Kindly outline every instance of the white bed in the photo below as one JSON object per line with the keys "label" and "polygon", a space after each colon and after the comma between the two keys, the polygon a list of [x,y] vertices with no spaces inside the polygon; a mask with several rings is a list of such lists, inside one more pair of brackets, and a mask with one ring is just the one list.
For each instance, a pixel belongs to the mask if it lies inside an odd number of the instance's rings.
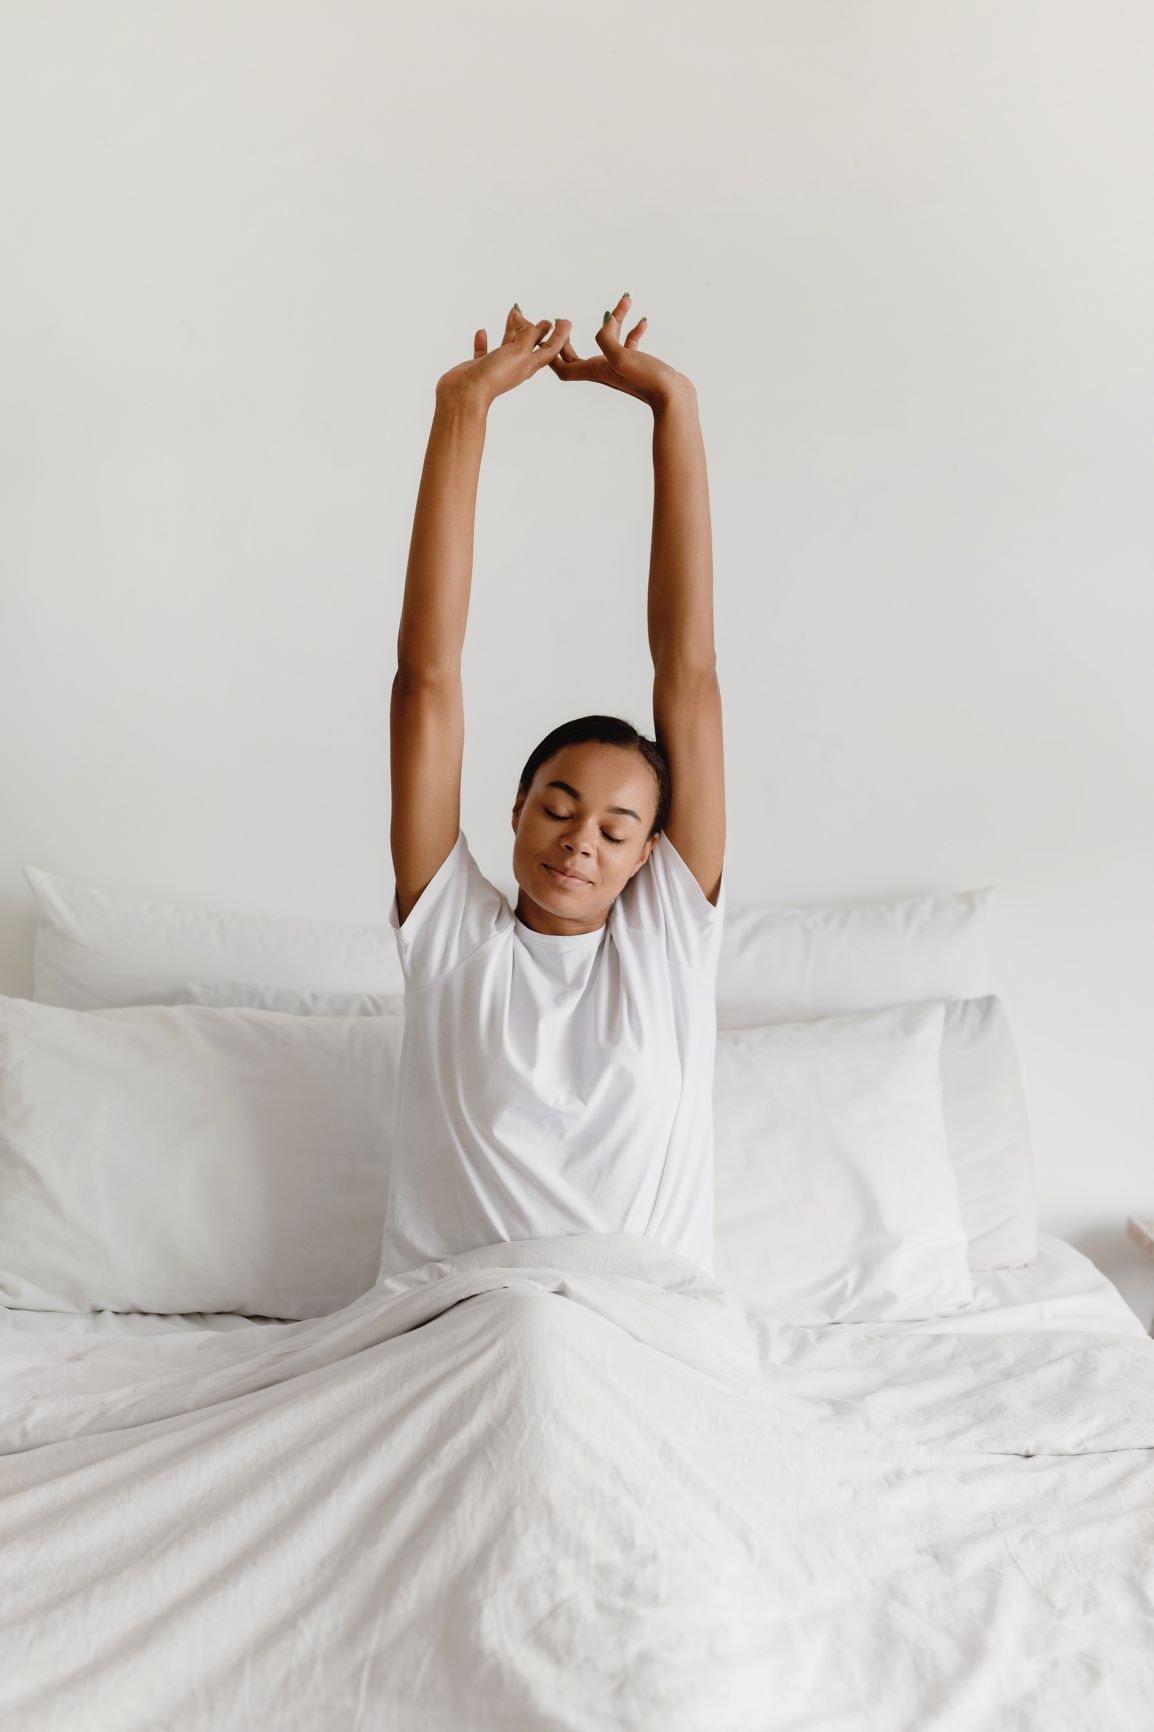
{"label": "white bed", "polygon": [[366,1728],[585,1729],[1039,1732],[1147,1732],[1154,1715],[1154,1345],[1111,1284],[1068,1244],[1048,1238],[1037,1266],[980,1280],[988,1302],[968,1316],[905,1328],[805,1327],[750,1317],[695,1265],[643,1238],[594,1234],[487,1248],[395,1277],[336,1314],[296,1323],[179,1319],[22,1318],[3,1341],[5,1587],[0,1722],[5,1732],[250,1732],[365,1732]]}
{"label": "white bed", "polygon": [[645,1236],[585,1233],[466,1251],[374,1284],[400,1032],[381,934],[130,903],[40,873],[36,1001],[0,1000],[0,1164],[5,1176],[0,1309],[0,1732],[937,1732],[1149,1732],[1154,1725],[1154,1343],[1108,1279],[1066,1241],[1037,1232],[1032,1149],[1011,1029],[987,955],[985,891],[805,910],[754,910],[733,918],[715,1088],[717,1276]]}

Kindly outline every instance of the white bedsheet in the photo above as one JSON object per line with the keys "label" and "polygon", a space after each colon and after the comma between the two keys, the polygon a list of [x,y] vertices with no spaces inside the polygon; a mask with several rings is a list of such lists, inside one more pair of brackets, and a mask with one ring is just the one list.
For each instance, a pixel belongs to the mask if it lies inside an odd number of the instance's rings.
{"label": "white bedsheet", "polygon": [[393,1279],[328,1319],[226,1331],[185,1328],[144,1336],[13,1329],[0,1346],[0,1466],[5,1564],[0,1612],[0,1726],[7,1732],[390,1732],[659,1729],[663,1732],[1063,1732],[1147,1732],[1154,1723],[1154,1345],[1141,1328],[1068,1328],[1052,1312],[1036,1327],[972,1330],[801,1328],[747,1317],[701,1269],[649,1240],[612,1234],[531,1241],[464,1254]]}

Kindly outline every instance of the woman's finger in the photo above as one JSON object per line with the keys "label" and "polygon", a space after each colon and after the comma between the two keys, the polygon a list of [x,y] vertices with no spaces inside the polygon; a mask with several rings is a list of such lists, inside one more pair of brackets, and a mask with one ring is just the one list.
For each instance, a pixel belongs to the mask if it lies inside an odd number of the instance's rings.
{"label": "woman's finger", "polygon": [[591,370],[595,366],[601,364],[586,360],[566,361],[555,359],[550,365],[552,369],[563,382],[568,382],[584,380],[593,376]]}
{"label": "woman's finger", "polygon": [[552,365],[568,339],[572,326],[572,320],[561,319],[555,322],[552,334],[546,339],[542,339],[539,346],[535,351],[540,366]]}
{"label": "woman's finger", "polygon": [[567,344],[563,344],[558,353],[548,364],[558,377],[563,379],[570,375],[572,368],[575,364],[575,357],[567,357],[565,353]]}
{"label": "woman's finger", "polygon": [[479,358],[487,354],[487,334],[485,329],[481,328],[475,332],[474,341],[474,358]]}
{"label": "woman's finger", "polygon": [[625,338],[625,348],[636,349],[639,345],[643,329],[648,321],[643,317],[633,328]]}
{"label": "woman's finger", "polygon": [[620,347],[621,318],[631,301],[630,295],[626,292],[620,298],[614,309],[607,312],[596,335],[596,339],[600,347],[608,354],[614,349]]}
{"label": "woman's finger", "polygon": [[[567,332],[557,354],[552,359],[549,364],[559,377],[563,377],[575,367],[581,365],[581,359],[573,348],[570,336]],[[564,321],[569,327],[571,332],[571,321]]]}
{"label": "woman's finger", "polygon": [[[587,376],[586,371],[587,364],[577,353],[572,344],[571,335],[567,333],[557,354],[550,363],[553,371],[562,379],[582,378]],[[566,321],[570,326],[571,332],[571,321]]]}

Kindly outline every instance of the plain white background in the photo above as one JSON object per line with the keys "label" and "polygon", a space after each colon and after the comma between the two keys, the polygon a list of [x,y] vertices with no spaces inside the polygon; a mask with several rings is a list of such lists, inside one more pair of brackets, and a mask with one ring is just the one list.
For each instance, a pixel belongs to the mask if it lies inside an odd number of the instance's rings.
{"label": "plain white background", "polygon": [[[438,374],[470,354],[477,325],[498,341],[514,298],[531,318],[571,316],[580,353],[622,289],[649,318],[647,345],[696,381],[709,461],[714,526],[718,663],[725,699],[730,898],[805,902],[996,886],[1000,984],[1019,1042],[1039,1162],[1043,1225],[1090,1253],[1146,1318],[1154,1278],[1123,1232],[1129,1211],[1154,1211],[1154,919],[1154,517],[1149,496],[1154,420],[1154,13],[1143,0],[582,5],[300,3],[7,0],[0,15],[0,491],[0,992],[29,994],[33,924],[25,862],[115,890],[306,918],[384,922],[390,898],[388,701],[411,520]],[[605,709],[653,731],[645,610],[652,481],[649,415],[634,399],[544,373],[493,408],[482,471],[468,646],[463,826],[489,875],[512,891],[510,806],[527,753],[561,719]]]}

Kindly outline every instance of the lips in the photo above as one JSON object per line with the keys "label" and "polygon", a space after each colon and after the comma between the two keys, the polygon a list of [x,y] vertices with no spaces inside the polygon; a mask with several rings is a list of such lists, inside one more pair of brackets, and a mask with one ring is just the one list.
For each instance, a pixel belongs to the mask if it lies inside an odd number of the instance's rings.
{"label": "lips", "polygon": [[568,873],[565,869],[555,867],[545,862],[546,868],[558,883],[571,885],[582,884],[588,884],[590,881],[576,874]]}

